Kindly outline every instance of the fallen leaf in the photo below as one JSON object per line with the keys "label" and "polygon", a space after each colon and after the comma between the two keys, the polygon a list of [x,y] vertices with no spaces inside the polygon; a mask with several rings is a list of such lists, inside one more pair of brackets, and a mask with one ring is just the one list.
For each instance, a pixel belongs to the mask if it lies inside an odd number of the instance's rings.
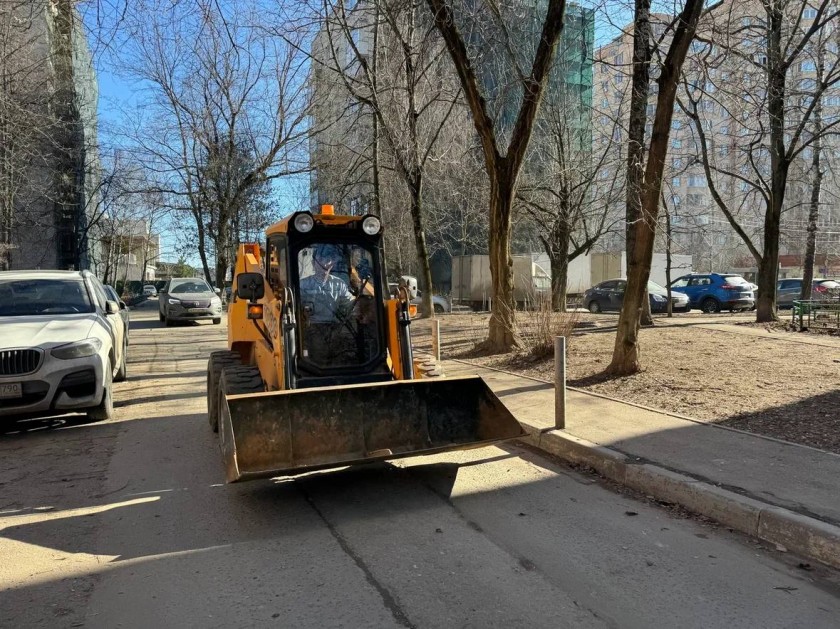
{"label": "fallen leaf", "polygon": [[625,511],[625,515],[630,516],[637,516],[638,514],[637,512],[633,511]]}

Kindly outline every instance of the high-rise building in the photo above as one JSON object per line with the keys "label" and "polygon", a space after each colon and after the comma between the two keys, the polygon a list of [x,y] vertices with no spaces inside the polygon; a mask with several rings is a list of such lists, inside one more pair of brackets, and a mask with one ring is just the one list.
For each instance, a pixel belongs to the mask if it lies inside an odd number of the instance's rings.
{"label": "high-rise building", "polygon": [[4,3],[0,10],[0,61],[6,78],[0,86],[0,131],[5,139],[0,150],[3,154],[0,166],[0,270],[34,268],[85,269],[90,267],[89,219],[98,201],[99,162],[96,136],[97,114],[97,83],[80,16],[70,0],[35,0],[27,3]]}

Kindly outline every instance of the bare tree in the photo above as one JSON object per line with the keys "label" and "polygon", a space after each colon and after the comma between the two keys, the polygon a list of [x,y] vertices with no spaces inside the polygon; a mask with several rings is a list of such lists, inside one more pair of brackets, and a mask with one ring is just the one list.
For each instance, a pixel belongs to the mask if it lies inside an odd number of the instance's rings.
{"label": "bare tree", "polygon": [[[270,36],[257,27],[259,4],[241,2],[223,7],[211,0],[175,4],[161,0],[142,0],[127,6],[123,23],[127,36],[121,46],[121,71],[146,86],[142,107],[129,118],[131,126],[123,131],[126,140],[158,181],[155,189],[173,212],[190,216],[195,235],[193,251],[199,254],[206,278],[221,286],[232,261],[235,218],[252,188],[278,178],[307,171],[305,148],[307,136],[308,93],[306,87],[306,61],[293,44]],[[252,157],[243,169],[242,151]]]}
{"label": "bare tree", "polygon": [[501,137],[488,108],[487,99],[482,93],[480,79],[456,20],[452,4],[446,0],[428,0],[437,27],[445,41],[462,86],[481,143],[490,184],[489,213],[489,252],[493,299],[487,346],[491,351],[505,352],[520,345],[514,326],[513,265],[511,254],[511,234],[513,210],[519,175],[537,116],[563,25],[566,0],[550,0],[541,22],[540,34],[529,70],[523,70],[520,61],[523,54],[515,52],[507,26],[495,3],[488,3],[489,14],[494,15],[507,61],[516,79],[515,99],[520,103],[506,148],[500,143]]}
{"label": "bare tree", "polygon": [[[685,85],[682,107],[692,121],[700,145],[702,161],[712,198],[752,255],[758,267],[758,292],[757,321],[766,322],[776,318],[776,285],[783,211],[791,205],[786,199],[789,180],[803,151],[813,146],[817,138],[834,133],[840,119],[824,125],[815,133],[814,121],[823,93],[840,82],[840,58],[836,53],[823,65],[820,79],[815,78],[814,51],[821,47],[820,41],[836,40],[836,24],[840,12],[830,0],[811,2],[803,0],[765,0],[754,5],[725,5],[709,13],[709,24],[704,24],[702,40],[708,45],[698,54],[706,75],[701,79],[688,79]],[[714,146],[717,133],[703,113],[708,108],[719,108],[724,112],[730,144]],[[755,207],[762,208],[760,229],[750,232]]]}
{"label": "bare tree", "polygon": [[677,18],[675,28],[657,80],[658,92],[650,144],[645,162],[645,173],[641,188],[642,218],[636,224],[633,252],[628,269],[628,280],[619,321],[612,361],[607,371],[614,375],[627,375],[638,372],[641,368],[638,335],[644,302],[648,301],[648,285],[662,190],[662,179],[667,153],[675,100],[683,65],[703,8],[703,0],[686,0]]}
{"label": "bare tree", "polygon": [[[323,66],[329,75],[325,80],[341,84],[350,98],[350,109],[360,104],[370,117],[371,135],[364,139],[357,153],[370,156],[375,190],[380,188],[380,137],[384,144],[382,149],[407,188],[413,236],[423,292],[423,314],[432,316],[432,281],[426,237],[425,194],[429,164],[438,159],[441,151],[439,144],[451,115],[458,104],[459,89],[452,73],[447,71],[446,52],[420,0],[370,0],[348,7],[344,0],[323,0],[323,28],[314,45],[314,62]],[[357,183],[357,177],[347,177],[346,182]],[[380,194],[374,194],[376,201],[381,203]],[[325,103],[315,103],[316,111]]]}
{"label": "bare tree", "polygon": [[576,96],[560,90],[546,97],[545,112],[538,124],[542,130],[532,143],[517,197],[524,210],[537,226],[539,237],[549,259],[552,279],[551,304],[553,310],[565,312],[568,264],[580,256],[589,253],[602,236],[616,228],[618,221],[610,212],[623,193],[622,178],[602,179],[599,174],[612,172],[619,164],[613,162],[618,156],[613,130],[618,124],[618,119],[604,136],[593,139],[588,119],[591,115],[587,103],[568,102]]}

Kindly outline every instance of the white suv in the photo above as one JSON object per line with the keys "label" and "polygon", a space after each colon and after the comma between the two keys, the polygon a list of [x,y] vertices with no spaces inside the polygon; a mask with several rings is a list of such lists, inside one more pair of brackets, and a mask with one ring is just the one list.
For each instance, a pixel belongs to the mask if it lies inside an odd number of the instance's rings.
{"label": "white suv", "polygon": [[54,271],[0,271],[0,417],[29,417],[84,411],[94,420],[110,419],[113,414],[112,382],[126,379],[126,325],[119,315],[119,304],[108,300],[101,284],[90,272]]}

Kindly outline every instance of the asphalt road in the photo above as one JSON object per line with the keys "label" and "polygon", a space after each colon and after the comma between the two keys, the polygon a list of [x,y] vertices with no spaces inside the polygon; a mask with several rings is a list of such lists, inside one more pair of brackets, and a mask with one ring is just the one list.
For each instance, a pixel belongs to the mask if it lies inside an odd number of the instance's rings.
{"label": "asphalt road", "polygon": [[215,438],[205,419],[205,370],[208,351],[224,346],[224,327],[203,324],[164,329],[150,307],[134,312],[128,381],[116,387],[117,420],[90,424],[82,418],[28,422],[5,428],[0,443],[0,626],[5,627],[591,627],[836,627],[840,613],[840,589],[836,573],[817,567],[800,567],[798,559],[703,522],[615,491],[590,475],[581,474],[518,447],[491,448],[286,479],[226,485]]}

